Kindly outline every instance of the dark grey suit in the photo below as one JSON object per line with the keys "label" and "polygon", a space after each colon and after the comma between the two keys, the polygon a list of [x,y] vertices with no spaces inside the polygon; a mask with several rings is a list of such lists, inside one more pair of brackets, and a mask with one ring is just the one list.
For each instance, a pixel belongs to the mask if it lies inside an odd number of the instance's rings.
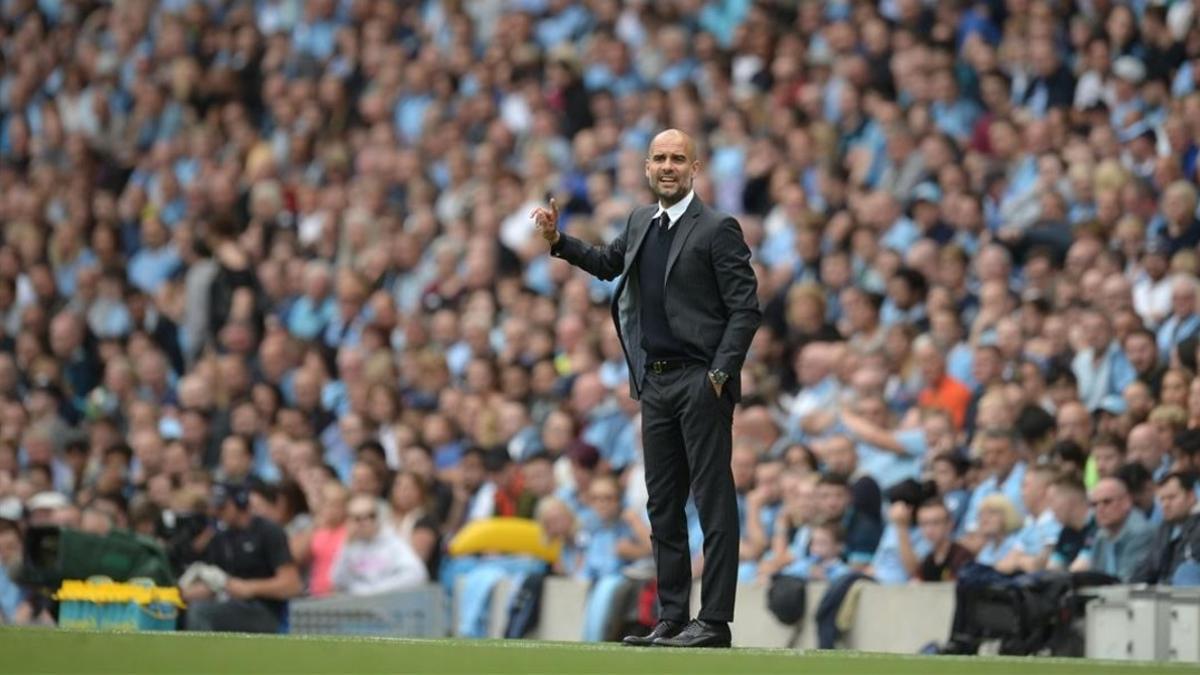
{"label": "dark grey suit", "polygon": [[[750,264],[750,252],[736,219],[708,208],[696,196],[676,223],[667,259],[663,296],[666,317],[679,351],[696,364],[656,374],[647,372],[648,355],[643,348],[638,263],[641,248],[658,208],[655,204],[633,210],[623,233],[608,246],[595,247],[563,234],[550,253],[606,280],[620,276],[613,302],[613,314],[629,366],[631,395],[642,402],[642,440],[662,618],[681,622],[688,620],[691,571],[684,507],[691,487],[704,533],[705,562],[700,620],[732,621],[738,561],[738,525],[736,499],[730,468],[733,407],[740,398],[740,372],[751,341],[761,321],[755,276]],[[719,399],[709,382],[706,372],[715,368],[731,375]]]}
{"label": "dark grey suit", "polygon": [[1193,513],[1178,524],[1163,523],[1159,525],[1150,543],[1143,552],[1143,556],[1129,581],[1130,583],[1169,584],[1175,572],[1183,562],[1193,559],[1195,555],[1200,555],[1200,514]]}

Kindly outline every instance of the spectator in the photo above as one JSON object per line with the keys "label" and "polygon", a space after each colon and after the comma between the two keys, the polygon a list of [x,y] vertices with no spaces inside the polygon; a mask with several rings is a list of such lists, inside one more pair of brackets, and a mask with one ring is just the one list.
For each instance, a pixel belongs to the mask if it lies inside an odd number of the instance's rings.
{"label": "spectator", "polygon": [[333,563],[330,574],[333,590],[354,595],[371,595],[414,587],[428,580],[427,567],[412,549],[396,532],[380,523],[380,513],[377,501],[368,495],[359,494],[351,499],[347,508],[349,532]]}
{"label": "spectator", "polygon": [[950,511],[943,501],[935,499],[925,501],[918,509],[916,519],[923,538],[928,542],[930,551],[920,562],[916,577],[924,582],[936,582],[953,581],[960,570],[974,559],[972,553],[952,539],[953,525]]}
{"label": "spectator", "polygon": [[[1021,488],[1026,470],[1026,463],[1020,461],[1016,446],[1016,441],[1011,431],[1000,429],[988,429],[983,432],[979,447],[983,465],[988,477],[973,490],[963,525],[964,531],[973,534],[977,528],[978,512],[984,499],[993,494],[1001,494],[1008,498],[1011,505],[1021,504]],[[1018,508],[1018,515],[1024,516],[1023,508]]]}
{"label": "spectator", "polygon": [[229,599],[219,599],[208,585],[196,582],[182,587],[181,593],[189,605],[186,620],[188,630],[253,632],[278,633],[289,600],[302,592],[302,584],[298,570],[291,557],[283,530],[270,522],[254,516],[249,512],[249,492],[244,487],[218,486],[213,495],[218,521],[224,527],[210,534],[200,560],[218,569],[226,576],[222,589]]}
{"label": "spectator", "polygon": [[807,580],[835,582],[851,571],[843,559],[843,531],[840,525],[834,522],[823,522],[813,526],[808,552],[804,556],[794,560],[779,573],[784,575]]}
{"label": "spectator", "polygon": [[978,532],[983,544],[975,556],[978,564],[994,567],[1006,557],[1015,547],[1018,541],[1015,535],[1020,526],[1020,516],[1011,502],[1003,494],[991,494],[982,501],[979,508]]}
{"label": "spectator", "polygon": [[1096,509],[1095,517],[1097,528],[1096,537],[1091,547],[1083,550],[1070,566],[1070,571],[1098,571],[1128,583],[1142,558],[1146,555],[1154,533],[1152,528],[1139,510],[1135,509],[1129,490],[1123,482],[1115,478],[1108,478],[1100,481],[1093,490],[1091,497]]}
{"label": "spectator", "polygon": [[958,455],[953,453],[942,453],[935,456],[930,463],[932,478],[936,492],[946,507],[951,517],[952,533],[959,529],[969,503],[970,494],[966,487],[965,479],[969,464]]}
{"label": "spectator", "polygon": [[407,544],[426,565],[431,577],[436,573],[440,556],[441,536],[436,520],[426,512],[431,499],[425,481],[419,474],[409,472],[401,472],[394,477],[390,493],[390,521],[401,541]]}
{"label": "spectator", "polygon": [[919,363],[925,386],[921,391],[918,398],[918,404],[925,408],[934,408],[943,410],[950,414],[956,429],[963,428],[971,395],[967,387],[947,374],[945,357],[931,339],[918,339],[913,346],[913,351]]}
{"label": "spectator", "polygon": [[830,473],[819,477],[816,488],[817,516],[819,522],[838,524],[840,530],[836,535],[839,552],[852,566],[862,567],[869,563],[876,549],[883,530],[883,525],[877,515],[881,508],[878,493],[853,495],[845,476]]}
{"label": "spectator", "polygon": [[298,562],[308,568],[308,584],[310,594],[317,597],[329,594],[332,590],[331,574],[333,565],[345,543],[348,534],[347,509],[350,493],[342,486],[335,482],[329,482],[321,490],[308,551]]}
{"label": "spectator", "polygon": [[24,549],[19,528],[16,522],[9,520],[0,520],[0,624],[28,624],[33,618],[33,611],[24,591],[10,575],[21,563],[24,557]]}
{"label": "spectator", "polygon": [[993,565],[998,571],[1008,574],[1016,572],[1035,572],[1045,568],[1052,550],[1060,535],[1061,527],[1048,503],[1048,491],[1058,472],[1052,467],[1039,465],[1026,472],[1022,487],[1022,499],[1025,511],[1024,523],[1016,535],[1016,540],[1010,551]]}
{"label": "spectator", "polygon": [[1197,512],[1196,482],[1193,474],[1173,472],[1159,481],[1158,498],[1163,516],[1162,522],[1156,530],[1144,556],[1130,578],[1131,583],[1166,584],[1181,586],[1194,586],[1200,582],[1195,556],[1200,549],[1200,516]]}

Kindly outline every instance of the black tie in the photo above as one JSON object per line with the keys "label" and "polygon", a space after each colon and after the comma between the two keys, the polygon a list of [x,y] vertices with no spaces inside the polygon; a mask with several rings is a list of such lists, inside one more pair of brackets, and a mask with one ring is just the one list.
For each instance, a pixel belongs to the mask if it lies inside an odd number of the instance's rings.
{"label": "black tie", "polygon": [[668,213],[665,210],[661,215],[659,219],[659,225],[662,231],[665,232],[669,230],[670,220]]}

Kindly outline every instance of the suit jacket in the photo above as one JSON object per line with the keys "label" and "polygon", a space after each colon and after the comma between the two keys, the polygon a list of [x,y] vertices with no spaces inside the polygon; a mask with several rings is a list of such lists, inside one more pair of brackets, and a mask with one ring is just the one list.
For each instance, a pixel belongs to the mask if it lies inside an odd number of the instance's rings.
{"label": "suit jacket", "polygon": [[[762,316],[757,297],[757,281],[750,263],[750,252],[736,219],[706,207],[697,195],[677,223],[667,259],[664,302],[668,323],[683,351],[730,375],[727,385],[735,401],[740,400],[740,370]],[[625,229],[611,244],[596,247],[562,233],[550,253],[606,281],[620,276],[611,309],[629,367],[631,397],[639,400],[643,386],[647,359],[642,343],[640,291],[637,270],[638,254],[658,208],[657,204],[637,208],[629,215]]]}
{"label": "suit jacket", "polygon": [[1194,511],[1178,525],[1180,529],[1179,540],[1168,556],[1168,551],[1176,525],[1168,523],[1160,524],[1146,550],[1146,554],[1135,570],[1130,583],[1168,584],[1179,565],[1191,556],[1200,555],[1200,513]]}

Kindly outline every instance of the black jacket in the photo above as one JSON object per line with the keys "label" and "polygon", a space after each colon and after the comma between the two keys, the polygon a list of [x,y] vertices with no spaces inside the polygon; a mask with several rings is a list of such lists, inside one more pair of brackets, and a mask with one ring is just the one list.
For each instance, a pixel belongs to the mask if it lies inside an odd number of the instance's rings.
{"label": "black jacket", "polygon": [[[735,218],[708,208],[695,195],[677,224],[667,260],[664,299],[667,320],[683,352],[704,360],[709,369],[719,369],[730,376],[727,386],[736,401],[740,399],[740,372],[748,349],[762,318],[757,295],[757,280],[750,264],[750,250]],[[630,370],[630,396],[639,399],[648,359],[641,345],[640,296],[636,269],[639,250],[659,206],[650,205],[637,208],[629,216],[625,230],[608,246],[593,246],[564,234],[551,249],[551,255],[567,261],[604,280],[620,277],[613,299],[612,312]]]}
{"label": "black jacket", "polygon": [[1179,565],[1190,558],[1194,560],[1200,557],[1200,513],[1193,511],[1180,526],[1180,533],[1178,539],[1172,539],[1172,533],[1176,526],[1169,523],[1160,524],[1142,561],[1136,568],[1129,583],[1168,584]]}

